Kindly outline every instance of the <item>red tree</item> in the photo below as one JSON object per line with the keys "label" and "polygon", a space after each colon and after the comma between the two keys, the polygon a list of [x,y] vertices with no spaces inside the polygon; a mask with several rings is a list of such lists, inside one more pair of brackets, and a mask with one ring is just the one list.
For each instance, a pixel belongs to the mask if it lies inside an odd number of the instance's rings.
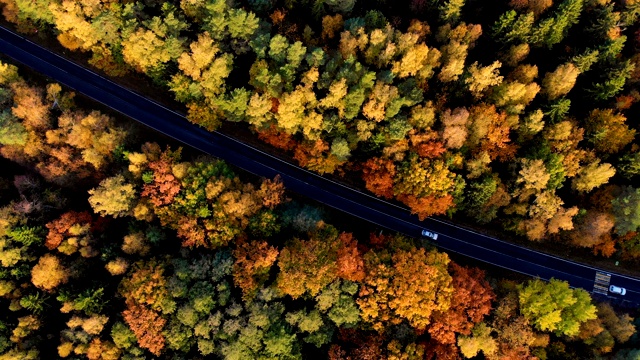
{"label": "red tree", "polygon": [[491,310],[491,302],[496,297],[485,278],[484,271],[477,268],[472,268],[462,267],[452,262],[449,266],[450,273],[452,274],[454,291],[451,306],[446,312],[435,312],[434,319],[428,330],[433,339],[443,344],[455,344],[456,340],[456,334],[469,335],[474,325],[480,322]]}
{"label": "red tree", "polygon": [[148,197],[151,203],[157,207],[170,204],[175,196],[180,192],[180,183],[175,177],[172,172],[172,167],[174,163],[179,156],[180,151],[172,152],[169,150],[165,150],[157,161],[153,161],[148,164],[149,168],[153,171],[153,180],[149,183],[144,185],[141,195]]}
{"label": "red tree", "polygon": [[378,158],[374,157],[366,161],[363,165],[363,175],[362,175],[366,188],[373,193],[388,199],[393,198],[394,195],[393,190],[394,179],[396,172],[395,164],[391,160]]}
{"label": "red tree", "polygon": [[45,245],[50,251],[58,247],[66,237],[71,235],[68,231],[73,225],[80,224],[89,224],[93,221],[91,215],[87,212],[80,212],[70,211],[63,214],[57,219],[46,224],[46,227],[50,230],[46,238]]}

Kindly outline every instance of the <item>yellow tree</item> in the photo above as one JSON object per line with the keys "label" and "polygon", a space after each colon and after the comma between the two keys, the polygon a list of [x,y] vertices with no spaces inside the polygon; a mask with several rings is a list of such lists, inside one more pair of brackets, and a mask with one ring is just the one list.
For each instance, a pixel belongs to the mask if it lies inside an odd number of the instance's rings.
{"label": "yellow tree", "polygon": [[468,45],[452,40],[441,49],[442,55],[442,66],[439,74],[438,75],[438,79],[443,82],[451,82],[457,80],[462,73],[463,75],[465,62],[468,52]]}
{"label": "yellow tree", "polygon": [[580,170],[572,182],[572,188],[581,192],[588,192],[602,185],[606,184],[613,175],[615,175],[615,169],[611,164],[605,163],[600,164],[599,159],[579,168]]}
{"label": "yellow tree", "polygon": [[567,63],[557,67],[555,71],[546,74],[542,82],[543,91],[551,101],[567,94],[574,86],[578,76],[580,73],[579,69],[572,63]]}
{"label": "yellow tree", "polygon": [[433,68],[439,65],[440,53],[436,48],[428,48],[423,42],[409,47],[402,55],[402,56],[399,60],[392,63],[392,72],[398,75],[399,78],[403,78],[411,76],[415,76],[421,79],[428,79],[433,73]]}
{"label": "yellow tree", "polygon": [[546,168],[544,162],[540,159],[530,160],[532,159],[522,159],[522,167],[516,182],[522,186],[521,194],[530,195],[531,191],[538,192],[546,188],[548,182],[551,176]]}
{"label": "yellow tree", "polygon": [[347,91],[346,78],[343,78],[338,81],[335,81],[330,85],[328,95],[318,103],[319,107],[326,109],[333,108],[338,109],[338,114],[341,118],[344,117],[345,109],[345,96],[347,95]]}
{"label": "yellow tree", "polygon": [[388,105],[391,101],[398,97],[398,90],[395,86],[387,85],[380,81],[377,81],[370,95],[368,100],[364,105],[362,109],[362,114],[368,119],[379,122],[385,119],[386,115],[385,112]]}
{"label": "yellow tree", "polygon": [[322,128],[323,119],[321,114],[317,113],[315,109],[318,103],[315,95],[310,86],[299,86],[293,92],[284,94],[280,100],[276,116],[277,125],[286,132],[290,134],[294,134],[301,131],[308,140],[319,140],[319,134]]}
{"label": "yellow tree", "polygon": [[503,77],[499,75],[499,69],[502,65],[500,61],[496,61],[490,65],[481,68],[476,61],[468,68],[469,76],[465,81],[468,86],[469,91],[477,98],[481,97],[483,91],[492,86],[498,85],[503,81]]}
{"label": "yellow tree", "polygon": [[170,38],[164,39],[153,31],[148,29],[139,28],[127,38],[122,41],[122,51],[125,61],[140,71],[145,72],[149,70],[179,57],[182,52],[181,45],[181,40],[174,38]]}
{"label": "yellow tree", "polygon": [[393,192],[398,199],[411,207],[413,213],[416,213],[422,219],[435,214],[444,214],[453,204],[453,193],[457,186],[461,185],[462,180],[460,176],[449,170],[445,162],[439,159],[431,160],[427,158],[420,159],[413,153],[408,160],[404,161],[398,169],[394,182]]}
{"label": "yellow tree", "polygon": [[625,124],[627,118],[622,114],[616,113],[611,109],[594,109],[585,120],[585,127],[586,135],[590,142],[593,143],[595,150],[603,153],[612,154],[620,151],[628,144],[632,142],[635,137],[636,131]]}
{"label": "yellow tree", "polygon": [[433,311],[445,311],[449,308],[453,291],[452,279],[447,270],[449,259],[445,253],[439,253],[435,251],[426,252],[423,248],[418,249],[411,247],[406,250],[398,250],[392,255],[385,250],[380,252],[370,251],[365,255],[365,268],[366,274],[357,301],[362,313],[363,320],[371,324],[373,328],[379,332],[383,332],[389,325],[398,324],[406,320],[412,326],[418,329],[424,329],[430,324]]}
{"label": "yellow tree", "polygon": [[50,291],[62,284],[67,282],[69,277],[68,270],[64,267],[56,256],[50,254],[46,254],[41,257],[36,265],[31,269],[32,282],[36,287]]}
{"label": "yellow tree", "polygon": [[216,43],[210,36],[207,31],[198,35],[198,39],[190,44],[190,52],[183,52],[178,59],[178,65],[181,72],[175,75],[170,84],[171,89],[176,94],[176,98],[180,101],[187,101],[203,97],[210,100],[214,98],[218,95],[225,92],[225,80],[231,71],[233,59],[231,55],[226,53],[222,53]]}
{"label": "yellow tree", "polygon": [[117,176],[105,179],[100,183],[99,187],[89,190],[89,202],[96,213],[103,215],[110,215],[117,217],[126,215],[132,207],[136,197],[136,192],[133,185],[125,182],[124,176],[119,175]]}
{"label": "yellow tree", "polygon": [[71,50],[89,50],[98,43],[101,39],[98,29],[87,20],[98,15],[103,11],[102,7],[103,3],[99,1],[91,2],[81,2],[70,0],[66,0],[59,3],[52,2],[49,8],[55,19],[55,26],[60,32],[58,39],[62,45]]}

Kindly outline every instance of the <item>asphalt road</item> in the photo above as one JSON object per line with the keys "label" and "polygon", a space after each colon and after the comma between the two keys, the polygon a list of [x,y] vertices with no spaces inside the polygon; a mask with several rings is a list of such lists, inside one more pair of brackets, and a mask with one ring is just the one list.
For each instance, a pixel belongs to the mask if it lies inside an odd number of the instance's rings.
{"label": "asphalt road", "polygon": [[[441,249],[456,253],[496,266],[543,279],[555,278],[568,281],[571,286],[582,288],[590,292],[594,290],[595,277],[598,272],[611,275],[609,283],[627,288],[627,294],[623,296],[609,293],[606,297],[622,305],[635,306],[640,305],[640,279],[610,272],[535,251],[490,237],[437,218],[429,218],[421,222],[404,207],[393,204],[315,174],[277,158],[220,133],[211,133],[188,122],[183,115],[166,108],[79,65],[41,47],[0,26],[0,52],[9,57],[113,109],[181,142],[257,175],[271,178],[279,174],[288,189],[337,209],[385,228],[411,236],[429,240]],[[437,235],[437,241],[424,236],[422,231],[428,231]]]}

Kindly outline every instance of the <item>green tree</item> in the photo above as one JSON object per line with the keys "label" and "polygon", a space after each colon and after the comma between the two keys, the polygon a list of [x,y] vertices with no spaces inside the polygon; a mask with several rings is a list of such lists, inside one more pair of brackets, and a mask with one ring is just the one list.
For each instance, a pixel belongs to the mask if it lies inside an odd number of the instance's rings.
{"label": "green tree", "polygon": [[620,92],[631,75],[635,67],[629,60],[622,62],[615,67],[603,73],[604,80],[601,82],[595,83],[589,91],[591,92],[596,100],[606,100],[614,96]]}
{"label": "green tree", "polygon": [[358,291],[358,284],[350,281],[345,281],[337,280],[327,286],[315,297],[316,303],[315,307],[322,313],[326,313],[328,317],[337,327],[353,327],[358,324],[361,319],[359,308],[354,298]]}
{"label": "green tree", "polygon": [[538,279],[528,281],[526,285],[518,285],[518,294],[521,314],[533,324],[535,328],[541,331],[552,331],[559,335],[574,336],[578,335],[581,324],[588,320],[597,318],[596,307],[591,303],[591,299],[588,293],[581,289],[571,289],[567,283],[553,278],[548,283]]}
{"label": "green tree", "polygon": [[462,8],[465,4],[465,0],[447,0],[441,4],[438,8],[440,17],[444,23],[456,23],[461,15]]}
{"label": "green tree", "polygon": [[13,145],[24,146],[26,143],[28,134],[25,128],[13,114],[8,110],[3,110],[0,114],[0,145]]}
{"label": "green tree", "polygon": [[534,14],[531,11],[524,14],[519,14],[513,10],[509,10],[501,15],[494,25],[491,27],[493,37],[504,43],[520,42],[527,43],[529,34],[531,33],[535,20]]}
{"label": "green tree", "polygon": [[618,234],[623,235],[629,232],[636,231],[640,225],[640,188],[638,189],[629,186],[625,186],[619,195],[612,200],[613,209],[613,213],[616,219],[615,229]]}
{"label": "green tree", "polygon": [[581,74],[589,70],[593,64],[595,64],[598,60],[599,54],[599,50],[593,50],[587,49],[584,53],[575,56],[570,60],[576,67]]}
{"label": "green tree", "polygon": [[583,9],[583,0],[564,0],[558,7],[553,17],[550,17],[539,22],[530,35],[529,39],[529,43],[539,45],[537,46],[545,45],[550,48],[559,43],[565,38],[569,30],[573,25],[577,24]]}
{"label": "green tree", "polygon": [[557,122],[563,120],[566,115],[569,111],[571,104],[571,99],[561,98],[549,105],[549,106],[544,114],[550,118],[553,122]]}
{"label": "green tree", "polygon": [[640,152],[634,152],[636,153],[631,153],[623,155],[620,159],[621,161],[617,168],[621,171],[622,175],[629,179],[630,179],[639,174],[640,174]]}

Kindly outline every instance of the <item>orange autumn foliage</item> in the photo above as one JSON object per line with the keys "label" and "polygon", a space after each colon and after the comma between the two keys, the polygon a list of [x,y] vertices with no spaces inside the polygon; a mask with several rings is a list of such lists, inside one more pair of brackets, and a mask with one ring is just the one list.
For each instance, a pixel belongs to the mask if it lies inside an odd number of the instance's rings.
{"label": "orange autumn foliage", "polygon": [[263,241],[240,241],[236,243],[236,249],[232,250],[235,261],[233,268],[233,276],[235,285],[241,289],[243,294],[243,298],[248,299],[252,298],[262,283],[266,281],[269,275],[269,271],[276,260],[279,252],[275,247],[269,246],[267,242]]}
{"label": "orange autumn foliage", "polygon": [[[6,104],[23,128],[24,133],[18,137],[23,140],[0,146],[0,155],[24,165],[33,167],[47,180],[65,186],[71,185],[77,180],[101,178],[102,172],[113,157],[113,150],[122,143],[127,133],[114,124],[113,119],[96,111],[88,113],[81,111],[71,111],[73,93],[60,94],[55,88],[61,89],[58,84],[50,84],[46,94],[42,88],[29,86],[25,81],[18,77],[9,85],[13,93],[12,102]],[[63,111],[56,119],[50,110],[56,107]]]}
{"label": "orange autumn foliage", "polygon": [[205,229],[199,226],[197,219],[184,216],[181,216],[177,222],[177,234],[180,239],[182,239],[182,247],[208,247],[209,245],[206,239]]}
{"label": "orange autumn foliage", "polygon": [[440,157],[440,155],[444,154],[447,150],[443,143],[439,141],[428,141],[430,142],[421,143],[416,146],[416,151],[420,157],[432,158],[436,158]]}
{"label": "orange autumn foliage", "polygon": [[276,282],[278,288],[295,299],[305,294],[315,296],[325,287],[338,278],[355,281],[364,278],[364,261],[357,247],[357,242],[351,234],[344,233],[339,234],[335,228],[320,222],[316,231],[310,235],[310,240],[295,239],[282,249],[278,257],[279,273]]}
{"label": "orange autumn foliage", "polygon": [[268,129],[258,131],[258,138],[267,143],[277,148],[282,149],[288,151],[294,149],[296,145],[296,141],[294,140],[292,135],[282,131],[278,130],[275,125],[271,125]]}
{"label": "orange autumn foliage", "polygon": [[434,313],[434,322],[430,325],[428,331],[433,339],[443,344],[456,344],[456,334],[469,335],[474,325],[480,322],[491,310],[491,303],[495,296],[490,286],[486,280],[484,271],[477,268],[469,268],[460,266],[452,262],[449,266],[450,271],[452,275],[454,292],[452,296],[453,300],[451,306],[447,311]]}
{"label": "orange autumn foliage", "polygon": [[303,240],[295,239],[289,245],[282,249],[278,258],[278,266],[280,271],[276,283],[279,289],[293,298],[296,299],[308,292],[311,296],[316,296],[321,290],[336,279],[337,266],[335,262],[335,254],[330,243],[320,239]]}
{"label": "orange autumn foliage", "polygon": [[56,248],[61,244],[65,237],[70,236],[69,232],[68,232],[71,227],[77,224],[89,224],[93,221],[91,215],[87,212],[80,212],[70,211],[63,214],[57,219],[46,224],[46,226],[49,230],[46,238],[45,245],[50,251]]}
{"label": "orange autumn foliage", "polygon": [[364,267],[364,260],[358,248],[358,243],[351,233],[346,233],[344,232],[339,235],[338,240],[340,243],[337,253],[337,276],[343,279],[357,282],[362,280],[365,276]]}
{"label": "orange autumn foliage", "polygon": [[443,344],[433,340],[426,344],[426,353],[424,359],[427,360],[457,360],[462,359],[459,353],[458,347],[452,344]]}
{"label": "orange autumn foliage", "polygon": [[413,327],[419,330],[424,329],[431,323],[433,312],[445,311],[449,308],[453,291],[451,284],[452,279],[447,270],[449,259],[446,254],[433,251],[427,252],[423,249],[398,250],[392,255],[385,251],[370,251],[364,256],[365,260],[366,275],[356,301],[360,307],[362,319],[371,325],[373,329],[381,333],[390,325],[397,324],[407,321]]}
{"label": "orange autumn foliage", "polygon": [[162,303],[168,295],[168,291],[166,287],[166,279],[163,274],[165,266],[153,260],[145,263],[138,263],[136,268],[129,277],[122,280],[118,291],[125,299],[126,308],[122,313],[125,321],[134,333],[140,346],[147,349],[156,356],[160,354],[165,345],[165,339],[162,331],[166,322],[160,313]]}
{"label": "orange autumn foliage", "polygon": [[162,333],[166,320],[157,312],[143,306],[133,305],[123,311],[123,316],[125,321],[134,333],[140,347],[147,349],[156,356],[160,355],[165,345],[165,339]]}
{"label": "orange autumn foliage", "polygon": [[346,162],[340,159],[329,151],[329,144],[325,141],[320,139],[315,141],[305,142],[297,145],[294,151],[294,157],[299,163],[303,167],[322,174],[335,172],[338,168]]}
{"label": "orange autumn foliage", "polygon": [[179,156],[180,150],[173,152],[169,150],[163,152],[158,160],[150,162],[148,166],[153,172],[153,180],[150,184],[145,184],[142,191],[141,196],[146,196],[153,205],[157,207],[170,204],[175,196],[178,194],[181,188],[180,183],[172,173],[172,166],[176,157]]}
{"label": "orange autumn foliage", "polygon": [[615,246],[616,245],[616,241],[612,239],[611,234],[607,234],[602,237],[602,241],[593,247],[593,255],[600,255],[608,258],[612,256],[617,250]]}
{"label": "orange autumn foliage", "polygon": [[615,108],[620,111],[629,109],[634,103],[638,101],[638,98],[634,96],[628,95],[620,95],[616,97]]}
{"label": "orange autumn foliage", "polygon": [[386,247],[392,242],[394,238],[390,235],[384,234],[381,232],[380,234],[370,233],[369,239],[369,243],[373,248],[377,249],[381,249]]}
{"label": "orange autumn foliage", "polygon": [[366,161],[363,165],[363,173],[362,177],[365,182],[365,185],[367,189],[376,195],[389,199],[393,198],[393,185],[396,172],[395,164],[391,160],[373,157]]}
{"label": "orange autumn foliage", "polygon": [[[481,150],[487,152],[492,160],[497,159],[505,161],[515,158],[517,147],[513,144],[510,143],[510,128],[506,125],[502,123],[494,123],[489,128],[486,138],[482,141]],[[504,120],[504,116],[500,119]]]}
{"label": "orange autumn foliage", "polygon": [[261,184],[256,196],[262,199],[262,205],[270,209],[271,209],[285,201],[285,188],[280,176],[276,174],[276,176],[273,180],[269,179],[265,179]]}
{"label": "orange autumn foliage", "polygon": [[12,84],[11,88],[14,93],[14,101],[15,105],[12,109],[13,114],[18,118],[23,119],[23,123],[26,128],[36,131],[44,131],[50,127],[49,106],[44,103],[44,92],[40,88],[28,86],[26,82],[21,81]]}
{"label": "orange autumn foliage", "polygon": [[413,195],[406,195],[402,194],[396,198],[411,208],[412,214],[416,214],[420,220],[423,220],[429,216],[443,214],[454,205],[454,200],[452,195],[448,194],[439,197],[434,195],[431,195],[419,198]]}

